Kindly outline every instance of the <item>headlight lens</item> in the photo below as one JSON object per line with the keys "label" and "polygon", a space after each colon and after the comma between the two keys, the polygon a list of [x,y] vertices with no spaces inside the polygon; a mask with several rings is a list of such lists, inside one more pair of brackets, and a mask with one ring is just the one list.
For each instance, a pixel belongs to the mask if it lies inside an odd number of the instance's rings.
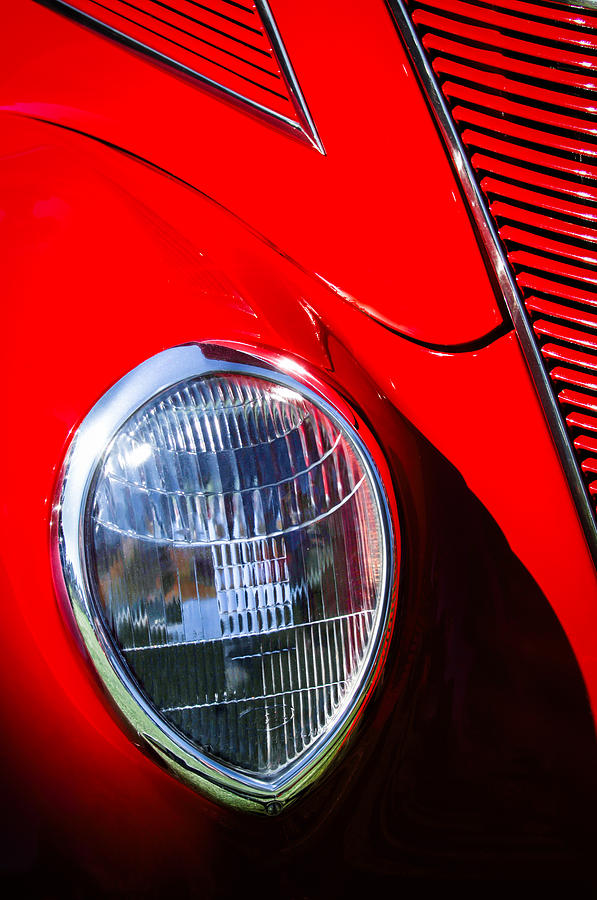
{"label": "headlight lens", "polygon": [[88,487],[81,511],[82,556],[89,599],[98,627],[108,633],[125,684],[128,678],[174,737],[232,775],[267,786],[279,785],[327,742],[362,694],[389,622],[390,524],[380,480],[357,433],[328,406],[293,382],[257,371],[225,371],[226,367],[175,381],[122,419],[87,479]]}

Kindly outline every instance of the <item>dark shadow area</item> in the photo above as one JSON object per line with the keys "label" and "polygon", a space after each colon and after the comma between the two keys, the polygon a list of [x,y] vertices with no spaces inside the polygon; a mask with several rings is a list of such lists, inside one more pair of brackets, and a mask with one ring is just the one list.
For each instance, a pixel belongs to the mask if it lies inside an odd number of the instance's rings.
{"label": "dark shadow area", "polygon": [[[9,890],[30,888],[43,897],[84,897],[245,896],[300,898],[370,897],[380,891],[417,890],[450,881],[471,894],[483,883],[484,896],[507,888],[517,896],[535,882],[547,896],[563,883],[589,883],[594,877],[597,786],[597,743],[584,683],[566,636],[543,593],[509,547],[499,527],[452,467],[418,436],[411,435],[424,498],[403,498],[408,565],[404,578],[400,621],[379,693],[367,711],[361,732],[339,765],[315,791],[282,816],[269,820],[215,810],[211,829],[214,852],[194,859],[182,853],[152,890],[135,893],[133,872],[125,890],[108,880],[100,886],[53,837],[52,826],[32,808],[19,811],[9,843],[4,837],[2,877]],[[19,792],[5,773],[9,803],[4,806],[4,833],[9,835]],[[394,468],[409,477],[403,458]],[[422,502],[426,509],[414,515],[414,507]]]}
{"label": "dark shadow area", "polygon": [[418,437],[430,532],[425,539],[410,541],[414,561],[406,575],[402,625],[395,639],[387,678],[359,740],[326,783],[277,823],[259,822],[247,829],[237,821],[222,845],[222,858],[236,856],[238,877],[226,885],[232,895],[246,879],[276,886],[279,895],[300,898],[365,895],[419,882],[450,881],[486,891],[495,882],[514,890],[530,882],[541,884],[544,895],[555,882],[597,882],[594,859],[597,791],[597,744],[585,686],[569,642],[544,594],[512,551],[496,523],[450,464]]}

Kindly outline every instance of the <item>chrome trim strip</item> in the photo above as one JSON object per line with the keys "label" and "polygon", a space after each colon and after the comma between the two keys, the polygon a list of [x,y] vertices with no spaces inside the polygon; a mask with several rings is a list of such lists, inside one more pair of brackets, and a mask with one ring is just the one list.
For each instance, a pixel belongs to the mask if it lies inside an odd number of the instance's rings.
{"label": "chrome trim strip", "polygon": [[451,115],[424,49],[420,41],[403,0],[385,0],[410,58],[462,186],[463,192],[481,241],[509,312],[535,386],[573,496],[593,561],[597,566],[597,527],[594,514],[570,440],[521,297],[495,227]]}
{"label": "chrome trim strip", "polygon": [[287,53],[267,0],[254,0],[256,7],[260,13],[263,24],[270,39],[296,107],[303,121],[303,130],[321,154],[325,155],[325,150],[317,131]]}
{"label": "chrome trim strip", "polygon": [[34,0],[38,3],[63,14],[69,18],[82,24],[90,26],[120,43],[133,48],[213,88],[271,118],[279,125],[290,130],[295,136],[300,135],[307,139],[308,143],[325,156],[325,150],[316,129],[287,54],[280,35],[266,0],[255,0],[256,5],[287,84],[289,94],[300,119],[299,123],[268,107],[212,79],[114,28],[89,14],[74,7],[66,0]]}
{"label": "chrome trim strip", "polygon": [[582,9],[593,12],[597,12],[597,0],[552,0],[556,3],[558,2],[571,7],[575,8]]}
{"label": "chrome trim strip", "polygon": [[[188,344],[162,351],[134,368],[101,397],[77,429],[63,465],[55,495],[51,523],[51,550],[54,582],[64,612],[84,646],[102,684],[130,731],[146,745],[177,778],[214,800],[237,809],[275,815],[304,792],[331,765],[346,744],[364,704],[380,676],[395,611],[397,595],[397,559],[394,524],[382,477],[362,433],[364,428],[348,405],[328,388],[322,394],[308,386],[309,374],[299,381],[250,347],[236,353],[231,361],[229,348],[209,346],[209,357],[200,344]],[[160,714],[136,682],[104,619],[88,569],[86,531],[88,502],[97,470],[115,434],[138,408],[182,380],[220,372],[260,377],[296,391],[322,410],[351,441],[374,487],[386,550],[383,561],[383,595],[375,612],[376,622],[367,655],[349,702],[324,735],[274,780],[266,781],[235,770],[207,756]]]}

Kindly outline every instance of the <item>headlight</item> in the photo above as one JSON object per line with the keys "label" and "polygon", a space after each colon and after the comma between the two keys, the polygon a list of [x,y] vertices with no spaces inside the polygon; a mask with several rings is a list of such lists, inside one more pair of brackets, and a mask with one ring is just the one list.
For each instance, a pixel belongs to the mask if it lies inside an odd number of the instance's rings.
{"label": "headlight", "polygon": [[77,623],[99,673],[126,719],[179,776],[224,801],[275,812],[311,778],[347,731],[380,664],[381,651],[391,623],[395,537],[381,480],[362,438],[331,404],[308,388],[266,366],[206,359],[198,346],[184,346],[158,355],[132,372],[103,397],[79,429],[65,465],[57,513],[62,570]]}

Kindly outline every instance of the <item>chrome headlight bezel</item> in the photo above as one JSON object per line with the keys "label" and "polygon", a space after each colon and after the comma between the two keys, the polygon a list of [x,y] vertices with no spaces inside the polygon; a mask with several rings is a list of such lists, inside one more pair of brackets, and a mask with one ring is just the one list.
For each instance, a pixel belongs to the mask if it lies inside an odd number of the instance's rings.
{"label": "chrome headlight bezel", "polygon": [[[60,473],[52,519],[54,582],[101,682],[123,720],[162,764],[182,781],[215,800],[238,809],[271,814],[276,813],[302,793],[328,767],[353,727],[381,672],[396,611],[396,578],[399,560],[399,530],[379,468],[385,468],[385,481],[389,478],[384,458],[364,423],[340,396],[300,364],[284,356],[248,348],[188,344],[161,352],[129,372],[100,399],[77,429]],[[94,478],[104,454],[121,427],[144,404],[183,380],[221,373],[254,376],[297,391],[326,414],[356,444],[376,492],[385,544],[381,619],[352,699],[328,734],[276,780],[266,781],[236,771],[207,756],[159,714],[140,688],[114,642],[99,610],[90,578],[86,545],[86,515]]]}

